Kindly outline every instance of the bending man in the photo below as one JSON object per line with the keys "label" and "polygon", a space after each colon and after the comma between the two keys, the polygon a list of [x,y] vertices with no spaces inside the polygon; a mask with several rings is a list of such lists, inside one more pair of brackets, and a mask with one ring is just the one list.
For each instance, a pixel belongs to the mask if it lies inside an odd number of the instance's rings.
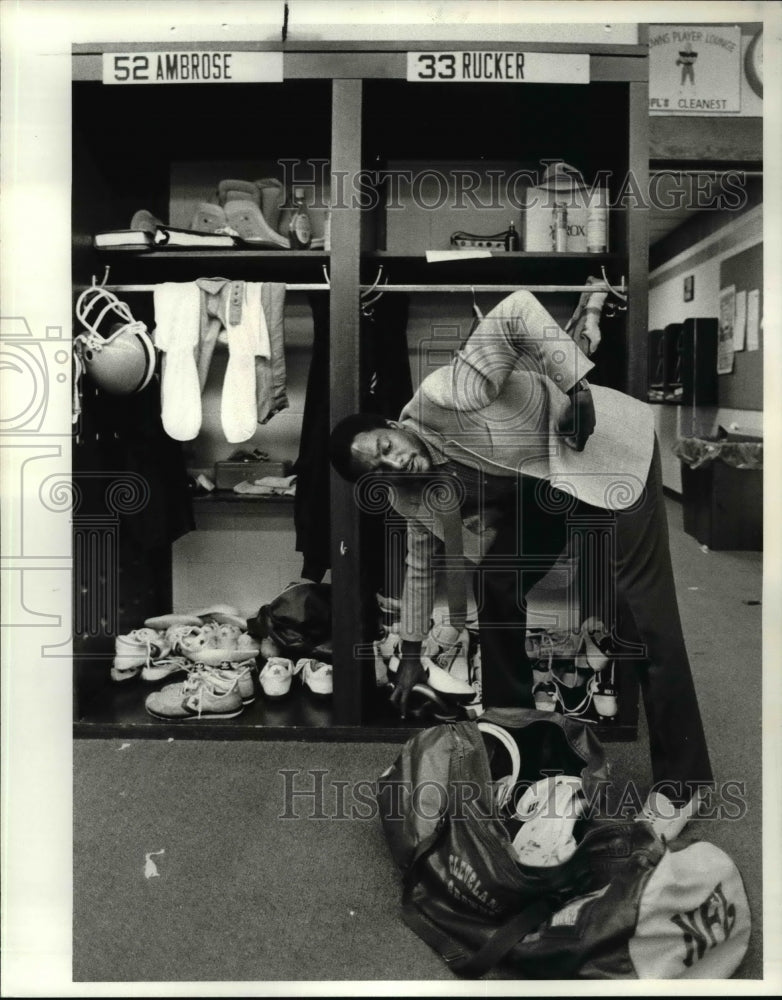
{"label": "bending man", "polygon": [[[579,347],[530,293],[518,290],[485,317],[452,362],[427,376],[396,422],[370,415],[354,415],[337,424],[331,439],[332,464],[350,482],[368,474],[388,477],[394,506],[407,520],[408,547],[401,623],[402,655],[392,699],[404,714],[412,686],[426,677],[419,657],[434,605],[433,553],[438,538],[474,562],[485,706],[533,706],[531,666],[525,648],[525,594],[550,570],[567,544],[569,524],[613,521],[612,581],[617,602],[631,617],[646,654],[640,680],[649,727],[654,782],[667,781],[667,797],[678,803],[688,802],[697,786],[711,783],[712,773],[680,620],[668,544],[658,447],[650,407],[622,393],[585,382],[593,365]],[[450,505],[432,501],[434,484],[454,500]]]}

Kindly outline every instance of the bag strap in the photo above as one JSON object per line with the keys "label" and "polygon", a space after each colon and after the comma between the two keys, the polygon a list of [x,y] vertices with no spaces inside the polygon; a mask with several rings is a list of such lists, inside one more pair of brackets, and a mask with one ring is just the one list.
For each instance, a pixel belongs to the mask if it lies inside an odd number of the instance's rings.
{"label": "bag strap", "polygon": [[552,903],[545,896],[537,899],[496,929],[481,947],[471,955],[466,953],[467,946],[462,944],[428,918],[420,909],[414,899],[415,884],[425,859],[441,838],[447,824],[443,824],[419,845],[411,863],[403,877],[402,915],[407,925],[440,954],[453,970],[464,976],[479,977],[497,965],[520,940],[543,923],[554,911]]}
{"label": "bag strap", "polygon": [[479,977],[500,963],[510,950],[529,933],[538,927],[553,913],[553,907],[547,899],[539,898],[510,919],[493,933],[477,952],[467,959],[455,959],[450,963],[456,972],[468,976]]}

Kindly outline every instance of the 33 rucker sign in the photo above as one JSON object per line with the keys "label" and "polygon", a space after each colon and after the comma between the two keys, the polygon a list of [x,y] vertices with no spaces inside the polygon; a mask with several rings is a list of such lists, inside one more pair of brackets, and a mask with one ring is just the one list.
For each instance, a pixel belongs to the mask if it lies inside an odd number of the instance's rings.
{"label": "33 rucker sign", "polygon": [[163,84],[281,82],[283,78],[283,58],[281,52],[221,51],[216,50],[190,51],[177,51],[103,53],[102,78],[103,84]]}
{"label": "33 rucker sign", "polygon": [[521,83],[560,83],[589,84],[589,56],[584,54],[572,54],[514,51],[467,50],[461,51],[407,52],[407,82],[498,82]]}

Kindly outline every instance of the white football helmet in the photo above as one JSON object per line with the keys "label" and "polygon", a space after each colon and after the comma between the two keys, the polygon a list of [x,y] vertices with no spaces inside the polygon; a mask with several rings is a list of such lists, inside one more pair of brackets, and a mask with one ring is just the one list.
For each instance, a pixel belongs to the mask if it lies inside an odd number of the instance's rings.
{"label": "white football helmet", "polygon": [[155,349],[144,323],[135,321],[128,305],[117,298],[112,292],[101,286],[91,286],[81,293],[76,304],[76,317],[86,330],[73,339],[84,369],[99,387],[110,394],[127,395],[138,392],[147,386],[155,371]]}

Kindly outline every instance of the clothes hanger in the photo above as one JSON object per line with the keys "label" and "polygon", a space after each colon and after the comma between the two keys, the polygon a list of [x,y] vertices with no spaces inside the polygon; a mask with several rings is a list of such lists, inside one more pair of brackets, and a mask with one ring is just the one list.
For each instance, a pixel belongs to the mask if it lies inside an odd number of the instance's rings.
{"label": "clothes hanger", "polygon": [[[380,264],[375,281],[368,289],[361,293],[361,309],[362,315],[368,318],[373,314],[373,305],[379,301],[385,292],[385,287],[388,283],[388,275],[385,276],[381,285],[380,281],[384,269]],[[376,291],[379,287],[380,291]]]}

